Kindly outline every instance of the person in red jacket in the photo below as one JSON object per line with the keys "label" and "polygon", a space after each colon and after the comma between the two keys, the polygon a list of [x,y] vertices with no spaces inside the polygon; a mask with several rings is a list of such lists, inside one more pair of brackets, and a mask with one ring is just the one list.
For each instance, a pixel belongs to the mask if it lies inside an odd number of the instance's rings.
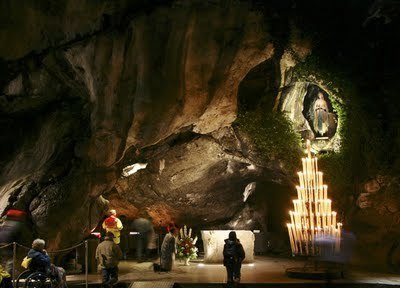
{"label": "person in red jacket", "polygon": [[115,244],[119,244],[120,242],[120,232],[123,228],[122,222],[117,218],[116,214],[116,210],[112,209],[110,211],[110,216],[105,219],[102,224],[103,229],[107,230],[105,231],[107,232],[111,232],[114,236],[113,240]]}

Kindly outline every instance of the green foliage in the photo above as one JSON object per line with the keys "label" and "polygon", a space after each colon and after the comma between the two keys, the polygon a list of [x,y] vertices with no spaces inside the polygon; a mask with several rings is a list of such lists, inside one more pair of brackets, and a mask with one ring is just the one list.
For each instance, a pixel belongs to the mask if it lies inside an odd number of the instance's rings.
{"label": "green foliage", "polygon": [[320,156],[321,165],[332,188],[339,193],[353,193],[356,186],[370,177],[380,173],[390,173],[390,169],[392,158],[390,154],[390,141],[384,141],[390,138],[385,132],[385,124],[384,119],[370,116],[379,114],[381,101],[370,96],[362,95],[358,89],[358,75],[354,75],[352,71],[332,65],[329,60],[325,61],[315,56],[311,56],[304,62],[295,67],[294,76],[297,81],[305,81],[312,82],[324,88],[328,92],[333,108],[339,119],[338,133],[341,140],[341,146],[339,150]]}
{"label": "green foliage", "polygon": [[[336,132],[340,141],[340,148],[330,152],[318,156],[320,162],[319,166],[324,173],[326,182],[329,184],[330,190],[336,194],[335,201],[339,199],[346,201],[346,195],[353,192],[354,180],[356,178],[354,174],[354,164],[359,163],[353,148],[354,140],[354,124],[348,113],[354,113],[352,106],[352,102],[356,93],[354,85],[350,80],[350,76],[346,74],[343,70],[337,70],[331,66],[327,67],[322,60],[315,56],[311,56],[304,62],[295,67],[294,76],[297,81],[301,81],[312,82],[326,90],[328,94],[334,110],[339,120]],[[337,203],[339,206],[346,205],[346,203]]]}
{"label": "green foliage", "polygon": [[240,112],[235,123],[235,125],[247,133],[253,141],[258,152],[263,160],[267,161],[276,160],[280,161],[282,166],[286,169],[291,172],[298,168],[301,156],[300,145],[300,136],[295,132],[289,119],[281,113],[264,113],[257,111]]}

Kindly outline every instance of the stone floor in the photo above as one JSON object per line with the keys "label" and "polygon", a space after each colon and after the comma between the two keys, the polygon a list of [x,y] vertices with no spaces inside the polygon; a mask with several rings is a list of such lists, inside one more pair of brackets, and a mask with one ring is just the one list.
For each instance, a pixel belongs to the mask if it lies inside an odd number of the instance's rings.
{"label": "stone floor", "polygon": [[[200,287],[198,283],[203,283],[201,287],[223,287],[222,283],[226,283],[226,275],[225,268],[219,264],[204,264],[200,258],[199,260],[191,261],[190,266],[184,266],[184,263],[177,260],[171,272],[154,272],[152,262],[145,262],[139,263],[132,260],[120,261],[120,267],[119,278],[120,282],[126,283],[132,288],[144,288],[157,287],[161,288],[178,287]],[[242,287],[262,287],[256,283],[272,284],[275,283],[275,287],[283,287],[282,284],[294,284],[292,285],[283,285],[287,287],[322,287],[317,284],[327,283],[325,280],[314,280],[289,278],[285,273],[286,269],[294,267],[304,268],[305,262],[291,259],[269,257],[263,256],[256,256],[254,263],[242,265]],[[365,284],[365,287],[386,287],[393,285],[393,287],[400,287],[400,275],[369,272],[355,269],[351,269],[345,278],[333,280],[333,283],[342,284],[347,287],[364,287],[359,284]],[[85,284],[85,274],[67,275],[67,283],[78,285]],[[101,282],[99,274],[88,274],[88,284],[97,284]],[[268,285],[263,287],[274,287]]]}

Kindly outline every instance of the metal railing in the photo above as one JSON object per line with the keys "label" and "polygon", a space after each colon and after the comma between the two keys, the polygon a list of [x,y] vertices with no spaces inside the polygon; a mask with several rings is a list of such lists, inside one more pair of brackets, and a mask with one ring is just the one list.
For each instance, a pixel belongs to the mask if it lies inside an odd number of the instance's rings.
{"label": "metal railing", "polygon": [[[88,264],[89,260],[88,257],[89,253],[88,248],[88,240],[86,240],[78,244],[67,248],[51,251],[47,251],[48,254],[55,254],[72,251],[74,248],[75,250],[75,265],[77,265],[78,252],[77,248],[84,246],[85,252],[84,266],[85,268],[85,287],[87,288],[88,286]],[[16,242],[11,242],[13,243],[8,243],[1,246],[0,245],[0,250],[5,249],[11,246],[12,246],[13,250],[12,265],[12,277],[13,287],[15,288],[16,283],[15,278],[16,278],[17,256],[17,247],[24,248],[22,249],[30,250],[31,248],[23,245]]]}

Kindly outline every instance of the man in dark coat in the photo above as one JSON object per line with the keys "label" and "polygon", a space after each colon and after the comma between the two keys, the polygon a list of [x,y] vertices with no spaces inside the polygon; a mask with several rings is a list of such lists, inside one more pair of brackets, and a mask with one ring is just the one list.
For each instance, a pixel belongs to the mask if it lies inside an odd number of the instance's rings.
{"label": "man in dark coat", "polygon": [[224,240],[225,242],[224,246],[223,253],[224,258],[223,263],[226,268],[227,274],[227,284],[239,283],[241,275],[240,273],[242,261],[243,261],[245,257],[245,253],[242,245],[236,235],[236,232],[232,231],[229,234],[229,238]]}

